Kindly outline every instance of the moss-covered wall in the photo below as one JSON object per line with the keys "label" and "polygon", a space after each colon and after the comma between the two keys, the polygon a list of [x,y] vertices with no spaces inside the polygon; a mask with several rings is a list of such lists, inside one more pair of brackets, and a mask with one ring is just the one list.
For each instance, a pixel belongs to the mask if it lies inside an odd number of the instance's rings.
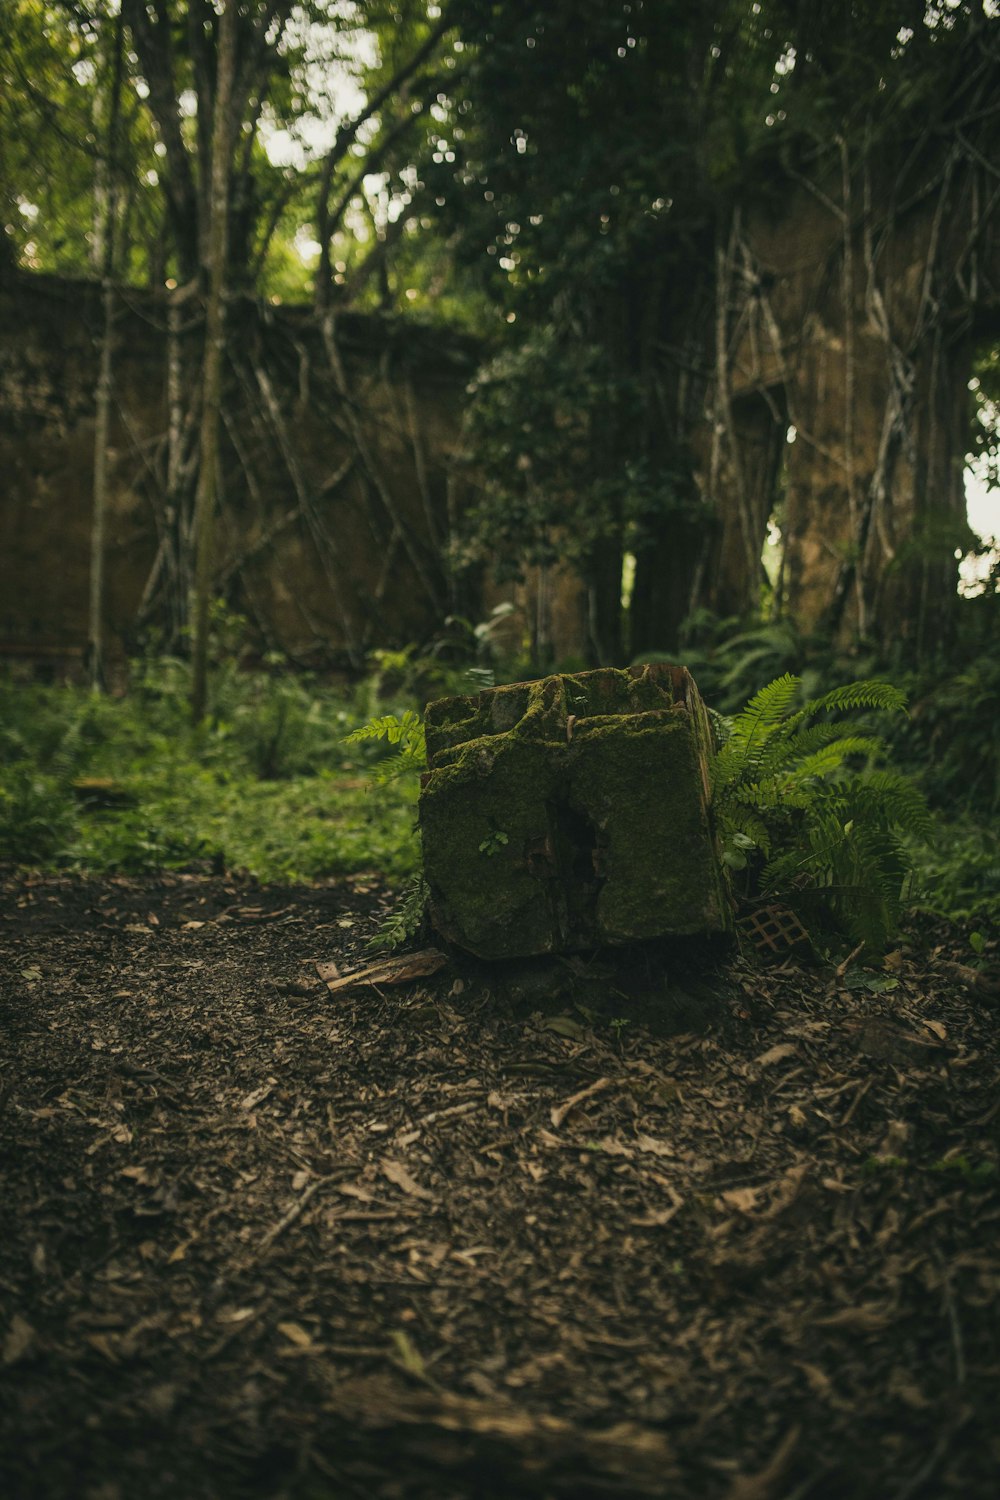
{"label": "moss-covered wall", "polygon": [[[257,625],[264,644],[287,649],[303,660],[337,660],[375,645],[403,644],[428,637],[457,603],[444,565],[450,517],[461,496],[451,467],[464,391],[477,354],[475,341],[386,318],[342,315],[335,328],[340,374],[332,373],[324,340],[308,311],[243,304],[232,309],[225,407],[225,474],[218,532],[218,570],[227,599]],[[100,289],[92,283],[7,273],[0,289],[0,652],[63,667],[81,660],[86,647],[96,381],[102,323]],[[139,615],[164,585],[164,553],[173,523],[166,488],[168,413],[166,297],[127,293],[116,313],[107,564],[106,626],[119,653],[133,644]],[[201,330],[197,316],[187,307],[178,344],[185,410],[196,392]]]}
{"label": "moss-covered wall", "polygon": [[[989,160],[944,160],[943,149],[920,158],[856,160],[845,178],[839,166],[813,192],[799,185],[769,205],[749,204],[733,218],[727,254],[720,258],[718,347],[705,427],[696,435],[702,491],[719,520],[701,600],[725,615],[754,607],[762,581],[760,557],[769,515],[779,500],[784,543],[783,608],[804,631],[818,626],[926,644],[937,639],[957,590],[955,550],[964,541],[964,463],[970,435],[968,383],[975,338],[995,330],[1000,304],[1000,218]],[[910,173],[903,190],[896,178],[905,165]]]}
{"label": "moss-covered wall", "polygon": [[[737,215],[720,268],[717,327],[704,329],[705,413],[689,435],[705,510],[690,546],[667,526],[654,554],[669,602],[645,600],[646,614],[660,612],[636,632],[645,644],[670,645],[670,623],[700,604],[728,617],[756,607],[762,585],[761,548],[775,500],[783,499],[783,609],[803,629],[830,622],[845,630],[934,640],[941,625],[934,606],[954,598],[962,519],[968,363],[975,331],[1000,310],[1000,211],[982,215],[992,190],[986,166],[964,164],[952,177],[944,213],[932,185],[892,213],[892,162],[867,197],[846,234],[834,180],[822,198],[801,189]],[[219,529],[219,575],[228,602],[252,618],[263,642],[307,661],[358,659],[369,648],[425,640],[453,613],[481,620],[503,599],[517,607],[496,638],[511,651],[532,640],[539,666],[588,662],[587,598],[569,569],[530,570],[523,584],[496,590],[485,575],[464,595],[447,568],[448,540],[463,498],[453,463],[468,380],[480,354],[473,340],[391,319],[343,314],[335,327],[341,374],[335,376],[321,332],[308,310],[244,305],[233,310],[226,404],[225,482]],[[0,653],[63,663],[81,658],[86,644],[95,393],[102,309],[96,284],[12,273],[0,276]],[[121,651],[132,645],[139,616],[155,617],[172,525],[164,482],[168,423],[166,298],[128,293],[117,309],[106,625]],[[181,360],[185,398],[196,392],[201,333],[196,315],[184,309]]]}

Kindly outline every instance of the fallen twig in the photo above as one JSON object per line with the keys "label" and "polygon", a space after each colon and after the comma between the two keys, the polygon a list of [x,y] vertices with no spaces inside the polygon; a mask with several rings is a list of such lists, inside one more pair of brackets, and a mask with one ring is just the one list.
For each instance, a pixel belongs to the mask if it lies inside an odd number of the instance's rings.
{"label": "fallen twig", "polygon": [[300,1217],[305,1208],[321,1187],[334,1180],[335,1173],[315,1180],[306,1187],[294,1205],[264,1236],[257,1249],[258,1254],[262,1253],[270,1247],[284,1231]]}
{"label": "fallen twig", "polygon": [[579,1104],[612,1085],[613,1080],[608,1077],[604,1077],[580,1091],[564,1102],[561,1106],[555,1107],[550,1111],[550,1118],[553,1128],[558,1129],[572,1110]]}

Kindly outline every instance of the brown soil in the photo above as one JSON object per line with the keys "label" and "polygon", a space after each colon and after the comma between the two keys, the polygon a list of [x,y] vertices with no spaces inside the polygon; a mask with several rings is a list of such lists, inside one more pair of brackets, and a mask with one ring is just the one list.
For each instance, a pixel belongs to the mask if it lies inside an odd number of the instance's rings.
{"label": "brown soil", "polygon": [[410,984],[327,991],[316,964],[362,965],[362,947],[385,897],[373,880],[295,890],[183,876],[93,881],[9,878],[2,892],[0,998],[0,1492],[14,1500],[198,1500],[641,1495],[713,1500],[994,1500],[999,1462],[1000,1051],[993,991],[962,965],[971,954],[947,933],[915,932],[874,983],[896,980],[892,990],[849,989],[832,969],[709,964],[648,951],[625,969],[590,963],[476,967],[458,962]]}

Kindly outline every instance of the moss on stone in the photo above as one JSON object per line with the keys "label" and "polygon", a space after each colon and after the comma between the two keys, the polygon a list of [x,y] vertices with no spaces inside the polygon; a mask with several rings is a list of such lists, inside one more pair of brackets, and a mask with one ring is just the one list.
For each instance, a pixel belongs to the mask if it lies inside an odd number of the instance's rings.
{"label": "moss on stone", "polygon": [[604,942],[617,943],[658,936],[712,931],[726,925],[728,908],[703,798],[695,744],[686,718],[646,728],[642,716],[589,736],[579,748],[571,776],[574,797],[594,818],[605,840],[606,879],[597,904],[597,924]]}
{"label": "moss on stone", "polygon": [[707,814],[705,760],[709,745],[707,719],[693,682],[683,669],[648,667],[557,676],[430,705],[427,716],[430,771],[421,795],[420,818],[432,918],[442,934],[483,957],[519,956],[675,934],[724,931],[731,922]]}
{"label": "moss on stone", "polygon": [[522,954],[551,951],[553,927],[550,882],[540,878],[529,851],[543,845],[548,830],[547,807],[560,772],[544,746],[504,736],[477,739],[453,752],[455,760],[432,774],[421,795],[420,816],[425,876],[430,890],[435,922],[447,936],[485,957],[505,956],[513,943]]}

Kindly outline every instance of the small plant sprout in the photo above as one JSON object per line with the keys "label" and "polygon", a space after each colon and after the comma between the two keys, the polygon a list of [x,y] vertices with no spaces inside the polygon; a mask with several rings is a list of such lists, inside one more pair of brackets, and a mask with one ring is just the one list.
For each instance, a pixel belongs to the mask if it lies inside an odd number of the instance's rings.
{"label": "small plant sprout", "polygon": [[480,852],[488,857],[492,857],[499,853],[503,847],[509,844],[509,835],[501,830],[493,830],[478,846]]}
{"label": "small plant sprout", "polygon": [[628,1018],[619,1016],[614,1018],[610,1021],[610,1027],[614,1034],[615,1041],[620,1049],[622,1046],[625,1032],[631,1023]]}

